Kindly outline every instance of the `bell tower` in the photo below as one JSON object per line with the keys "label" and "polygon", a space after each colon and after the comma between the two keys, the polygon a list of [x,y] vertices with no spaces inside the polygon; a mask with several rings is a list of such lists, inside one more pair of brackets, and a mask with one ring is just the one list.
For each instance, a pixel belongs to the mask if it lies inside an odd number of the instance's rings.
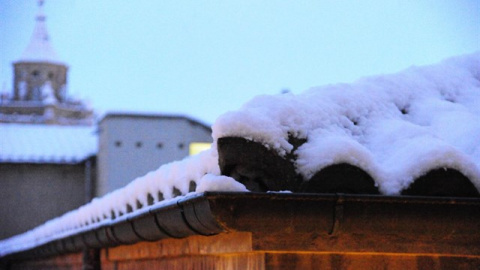
{"label": "bell tower", "polygon": [[52,46],[46,26],[46,17],[43,11],[44,0],[38,0],[39,9],[35,19],[36,21],[35,27],[29,43],[20,58],[13,64],[14,70],[14,79],[13,84],[14,88],[13,99],[17,101],[26,101],[41,102],[44,95],[41,90],[45,84],[49,83],[54,92],[55,97],[59,102],[64,101],[65,97],[64,89],[66,88],[68,67],[60,60]]}
{"label": "bell tower", "polygon": [[75,100],[69,97],[67,91],[67,77],[68,67],[57,55],[51,43],[46,24],[46,17],[43,10],[44,0],[38,0],[38,10],[35,20],[35,27],[27,47],[18,60],[13,63],[13,90],[11,95],[6,99],[2,98],[0,105],[0,122],[31,123],[39,123],[69,125],[74,125],[93,124],[93,111],[80,100]]}

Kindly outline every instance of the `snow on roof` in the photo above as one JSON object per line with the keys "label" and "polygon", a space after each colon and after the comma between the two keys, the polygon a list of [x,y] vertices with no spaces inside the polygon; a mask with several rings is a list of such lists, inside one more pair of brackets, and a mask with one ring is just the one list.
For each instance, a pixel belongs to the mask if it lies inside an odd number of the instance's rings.
{"label": "snow on roof", "polygon": [[58,218],[48,221],[44,224],[25,233],[0,241],[0,257],[13,253],[29,249],[60,238],[104,225],[108,225],[119,219],[123,219],[143,213],[151,208],[173,203],[192,194],[192,192],[217,191],[248,191],[242,184],[229,177],[219,175],[218,158],[215,150],[208,150],[196,155],[188,157],[183,160],[170,163],[162,166],[157,170],[136,179],[125,187],[107,194],[101,198],[95,198],[89,203],[76,210],[71,211]]}
{"label": "snow on roof", "polygon": [[43,1],[39,1],[39,10],[36,17],[36,22],[34,30],[28,45],[21,56],[18,60],[20,62],[46,62],[58,64],[64,64],[57,55],[50,42],[50,38],[47,29],[45,19],[46,21],[46,17],[42,11]]}
{"label": "snow on roof", "polygon": [[346,162],[362,168],[374,177],[384,194],[396,194],[418,175],[433,167],[452,167],[462,172],[480,189],[480,142],[480,117],[480,53],[448,60],[438,65],[420,68],[414,67],[398,74],[372,77],[360,80],[355,83],[313,88],[300,95],[286,94],[256,97],[237,111],[227,113],[218,118],[213,128],[214,143],[211,149],[179,161],[163,165],[157,170],[136,179],[125,187],[108,194],[28,232],[0,241],[0,257],[37,246],[66,236],[113,222],[120,216],[125,217],[148,211],[150,207],[173,202],[194,192],[215,191],[247,191],[245,187],[232,178],[220,175],[216,142],[218,138],[229,136],[243,137],[262,143],[284,155],[290,152],[293,147],[288,141],[289,135],[308,139],[297,151],[296,169],[307,179],[316,171],[330,164]]}
{"label": "snow on roof", "polygon": [[299,95],[283,94],[272,96],[259,96],[244,105],[241,109],[221,115],[213,126],[213,136],[215,140],[222,137],[243,137],[263,144],[284,156],[292,151],[293,145],[289,143],[289,135],[308,140],[296,150],[295,169],[307,180],[320,170],[330,165],[345,163],[359,167],[372,176],[382,193],[387,195],[396,194],[411,184],[413,180],[433,169],[444,168],[455,169],[466,175],[480,191],[480,51],[474,54],[448,59],[439,64],[425,67],[412,67],[398,74],[377,76],[361,79],[352,84],[339,84],[313,88]]}
{"label": "snow on roof", "polygon": [[97,153],[97,136],[95,132],[95,128],[90,126],[62,126],[46,125],[24,124],[0,124],[0,163],[66,163],[70,164],[80,162]]}

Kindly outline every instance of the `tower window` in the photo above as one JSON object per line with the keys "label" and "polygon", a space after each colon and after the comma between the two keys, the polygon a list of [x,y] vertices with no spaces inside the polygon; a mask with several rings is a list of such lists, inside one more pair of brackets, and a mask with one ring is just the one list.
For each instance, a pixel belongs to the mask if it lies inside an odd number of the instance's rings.
{"label": "tower window", "polygon": [[159,150],[160,149],[163,148],[163,144],[160,142],[158,142],[156,146]]}
{"label": "tower window", "polygon": [[178,146],[179,149],[183,149],[184,148],[184,144],[183,143],[179,143]]}
{"label": "tower window", "polygon": [[37,70],[34,70],[32,73],[33,76],[37,76],[41,73]]}
{"label": "tower window", "polygon": [[53,79],[54,75],[52,72],[49,72],[48,74],[48,78],[51,79]]}
{"label": "tower window", "polygon": [[120,141],[115,141],[115,146],[117,147],[121,147],[122,146],[122,142]]}
{"label": "tower window", "polygon": [[136,146],[137,148],[141,148],[142,146],[142,142],[138,141],[137,143],[136,141]]}
{"label": "tower window", "polygon": [[34,87],[32,91],[32,99],[36,101],[42,100],[41,99],[41,88],[39,87]]}

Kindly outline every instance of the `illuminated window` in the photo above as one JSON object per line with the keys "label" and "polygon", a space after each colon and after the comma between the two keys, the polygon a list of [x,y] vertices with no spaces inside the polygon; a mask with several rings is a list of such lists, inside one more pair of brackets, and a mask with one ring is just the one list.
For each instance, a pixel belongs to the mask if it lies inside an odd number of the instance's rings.
{"label": "illuminated window", "polygon": [[199,142],[191,142],[189,146],[189,155],[194,155],[199,153],[205,150],[207,150],[211,148],[211,143]]}

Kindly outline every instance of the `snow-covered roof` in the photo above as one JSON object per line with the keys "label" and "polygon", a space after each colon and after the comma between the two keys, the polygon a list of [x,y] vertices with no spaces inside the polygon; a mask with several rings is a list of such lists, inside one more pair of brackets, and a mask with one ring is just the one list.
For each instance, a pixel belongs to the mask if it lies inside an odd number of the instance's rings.
{"label": "snow-covered roof", "polygon": [[[213,136],[215,141],[222,137],[242,137],[262,144],[284,156],[295,154],[294,167],[306,182],[316,173],[330,165],[345,163],[358,167],[369,174],[377,184],[381,193],[388,195],[398,194],[416,179],[431,170],[443,168],[455,169],[467,177],[480,191],[480,52],[472,54],[448,59],[437,65],[410,68],[400,73],[363,78],[352,84],[339,84],[313,88],[299,95],[283,94],[272,96],[259,96],[244,105],[241,109],[221,115],[213,126]],[[289,141],[290,137],[306,140],[293,154],[294,146]]]}
{"label": "snow-covered roof", "polygon": [[39,1],[39,10],[36,17],[36,24],[29,43],[19,59],[16,61],[21,62],[45,62],[64,65],[56,53],[51,43],[50,42],[50,38],[47,30],[46,23],[46,17],[43,12],[42,8],[43,4],[43,1]]}
{"label": "snow-covered roof", "polygon": [[110,193],[26,233],[0,241],[0,257],[28,249],[100,226],[112,224],[119,220],[147,212],[153,207],[174,202],[191,194],[208,191],[247,191],[246,187],[230,177],[221,175],[218,162],[217,141],[223,137],[243,137],[263,144],[284,156],[290,153],[294,147],[289,142],[289,137],[293,136],[307,140],[296,151],[295,167],[307,181],[314,173],[331,164],[348,163],[361,168],[371,175],[377,183],[381,192],[386,195],[396,194],[420,175],[430,169],[446,167],[460,170],[480,191],[480,53],[448,59],[438,65],[426,67],[414,67],[400,73],[362,79],[355,83],[313,88],[300,95],[286,94],[257,97],[238,110],[219,117],[213,127],[214,144],[211,149],[179,161],[163,165],[157,170],[136,179],[125,187]]}
{"label": "snow-covered roof", "polygon": [[97,136],[95,132],[95,128],[91,126],[65,126],[26,124],[0,124],[0,163],[66,163],[70,164],[80,162],[91,156],[96,155],[97,151]]}

